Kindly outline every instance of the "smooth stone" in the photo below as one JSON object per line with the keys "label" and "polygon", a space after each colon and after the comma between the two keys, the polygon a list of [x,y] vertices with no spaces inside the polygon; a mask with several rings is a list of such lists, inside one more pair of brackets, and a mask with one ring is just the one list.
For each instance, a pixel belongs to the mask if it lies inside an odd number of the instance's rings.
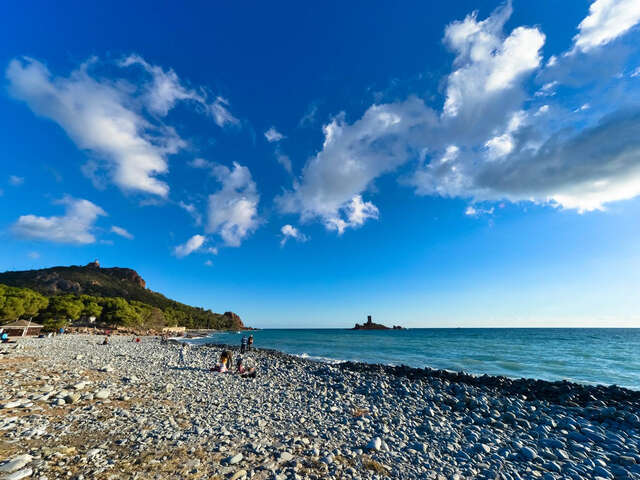
{"label": "smooth stone", "polygon": [[110,397],[110,391],[107,389],[103,389],[98,391],[94,394],[94,398],[97,399],[104,400]]}
{"label": "smooth stone", "polygon": [[228,462],[231,466],[232,465],[239,463],[243,458],[243,454],[241,453],[239,453],[231,457],[229,457]]}
{"label": "smooth stone", "polygon": [[290,453],[285,451],[280,454],[279,461],[282,462],[288,462],[292,460],[293,459],[293,455]]}
{"label": "smooth stone", "polygon": [[20,469],[32,461],[33,457],[27,454],[23,454],[15,457],[5,464],[0,466],[0,472],[10,473],[16,470]]}
{"label": "smooth stone", "polygon": [[91,458],[95,456],[100,453],[101,450],[99,448],[95,448],[90,450],[89,450],[86,455],[87,458]]}
{"label": "smooth stone", "polygon": [[15,408],[19,407],[22,403],[21,401],[11,401],[13,402],[8,402],[8,403],[3,405],[3,408],[6,409]]}
{"label": "smooth stone", "polygon": [[527,460],[530,461],[534,460],[538,455],[536,451],[531,448],[528,447],[524,447],[520,449],[520,455]]}
{"label": "smooth stone", "polygon": [[33,473],[33,470],[30,468],[25,468],[27,469],[20,470],[13,473],[3,478],[3,480],[20,480],[24,478],[30,477]]}
{"label": "smooth stone", "polygon": [[374,450],[378,451],[381,449],[382,445],[382,441],[380,437],[375,437],[367,444],[366,449],[369,450]]}
{"label": "smooth stone", "polygon": [[490,453],[491,451],[490,447],[488,445],[481,443],[476,446],[476,451],[480,452],[484,452],[486,454]]}
{"label": "smooth stone", "polygon": [[230,480],[238,480],[247,476],[247,471],[243,469],[236,472],[236,473],[231,476]]}

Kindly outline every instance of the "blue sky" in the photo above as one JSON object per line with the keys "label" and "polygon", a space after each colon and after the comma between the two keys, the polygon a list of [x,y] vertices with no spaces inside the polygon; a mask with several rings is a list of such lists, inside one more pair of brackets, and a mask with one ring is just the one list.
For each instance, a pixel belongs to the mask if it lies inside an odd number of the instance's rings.
{"label": "blue sky", "polygon": [[0,271],[86,263],[98,258],[104,266],[126,266],[138,270],[151,288],[179,300],[218,311],[235,310],[248,324],[260,327],[347,327],[371,314],[380,322],[417,326],[640,326],[640,249],[640,6],[636,0],[529,2],[511,2],[387,3],[351,2],[244,4],[200,2],[186,8],[172,2],[110,2],[108,6],[72,1],[63,10],[48,2],[1,6],[5,25],[0,34],[0,63],[3,72],[0,99],[0,241]]}

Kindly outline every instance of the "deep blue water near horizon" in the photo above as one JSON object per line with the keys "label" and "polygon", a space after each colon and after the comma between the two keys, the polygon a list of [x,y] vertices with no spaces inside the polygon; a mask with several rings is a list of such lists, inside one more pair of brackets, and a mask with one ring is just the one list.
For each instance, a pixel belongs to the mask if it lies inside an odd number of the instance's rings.
{"label": "deep blue water near horizon", "polygon": [[[427,367],[480,374],[503,375],[516,378],[524,377],[555,381],[564,379],[581,383],[615,385],[640,390],[640,329],[595,329],[531,328],[505,329],[473,328],[415,329],[375,331],[358,331],[343,329],[269,329],[253,331],[255,346],[272,349],[324,362],[354,361],[395,365],[405,364],[414,367]],[[221,343],[239,345],[242,334],[221,332],[204,339],[194,340],[194,343]]]}

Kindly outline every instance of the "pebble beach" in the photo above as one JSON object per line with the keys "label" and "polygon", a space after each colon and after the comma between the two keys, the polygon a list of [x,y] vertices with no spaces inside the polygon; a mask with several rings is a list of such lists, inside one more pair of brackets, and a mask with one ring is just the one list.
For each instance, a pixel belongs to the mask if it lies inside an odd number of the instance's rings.
{"label": "pebble beach", "polygon": [[100,346],[103,336],[65,335],[46,339],[24,338],[14,345],[2,345],[0,359],[0,480],[71,478],[75,479],[384,479],[640,479],[640,392],[616,387],[585,386],[567,382],[549,382],[469,375],[447,371],[350,363],[328,365],[269,350],[254,349],[242,357],[257,368],[255,379],[210,371],[224,347],[214,345],[192,346],[181,356],[181,345],[165,344],[150,336],[135,344],[130,337],[113,337],[110,346]]}

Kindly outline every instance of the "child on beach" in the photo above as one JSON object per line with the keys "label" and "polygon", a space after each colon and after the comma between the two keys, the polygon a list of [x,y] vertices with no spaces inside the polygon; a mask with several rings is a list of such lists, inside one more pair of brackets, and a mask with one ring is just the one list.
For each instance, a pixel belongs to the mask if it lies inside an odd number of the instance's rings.
{"label": "child on beach", "polygon": [[189,351],[190,344],[189,344],[185,342],[182,346],[180,352],[180,364],[184,367],[188,366],[187,365],[186,358],[187,354]]}
{"label": "child on beach", "polygon": [[251,349],[253,345],[254,340],[253,335],[250,335],[248,339],[247,350],[251,350]]}
{"label": "child on beach", "polygon": [[244,354],[247,348],[248,340],[246,336],[244,335],[243,334],[241,341],[241,346],[240,353],[243,354]]}
{"label": "child on beach", "polygon": [[255,378],[256,376],[256,371],[255,367],[253,367],[245,368],[242,357],[238,357],[236,365],[237,369],[236,373],[237,373],[243,378]]}
{"label": "child on beach", "polygon": [[231,352],[227,350],[223,350],[220,357],[220,364],[226,365],[225,366],[228,371],[232,368],[232,356]]}

